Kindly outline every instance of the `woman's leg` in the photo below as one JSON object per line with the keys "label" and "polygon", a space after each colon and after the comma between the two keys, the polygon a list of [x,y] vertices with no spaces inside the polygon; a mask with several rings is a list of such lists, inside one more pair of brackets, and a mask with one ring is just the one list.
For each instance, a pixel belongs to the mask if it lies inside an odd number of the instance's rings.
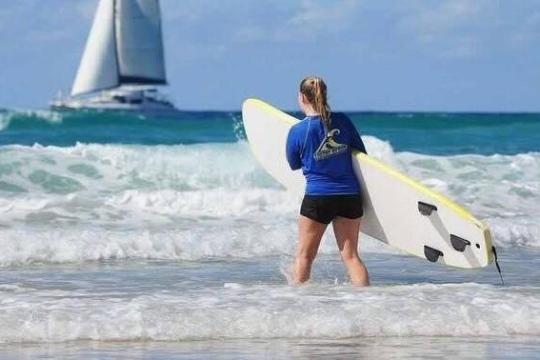
{"label": "woman's leg", "polygon": [[311,266],[317,253],[322,237],[327,226],[326,224],[320,223],[302,215],[301,214],[298,221],[299,233],[299,240],[293,272],[293,279],[296,284],[306,282],[310,276]]}
{"label": "woman's leg", "polygon": [[341,257],[345,265],[350,276],[351,280],[354,285],[363,286],[369,285],[369,279],[368,272],[364,264],[359,257],[358,252],[358,239],[360,227],[360,218],[356,219],[351,219],[340,217],[336,217],[333,222],[333,227]]}

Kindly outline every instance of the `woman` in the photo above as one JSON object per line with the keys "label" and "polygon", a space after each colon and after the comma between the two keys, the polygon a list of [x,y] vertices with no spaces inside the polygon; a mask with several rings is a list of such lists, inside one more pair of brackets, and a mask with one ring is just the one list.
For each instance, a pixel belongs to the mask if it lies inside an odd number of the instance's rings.
{"label": "woman", "polygon": [[327,86],[320,77],[307,77],[301,82],[298,97],[299,106],[306,116],[302,121],[292,127],[288,135],[286,152],[289,165],[293,170],[302,169],[306,179],[306,192],[301,206],[299,221],[299,241],[293,271],[294,283],[303,283],[309,279],[312,264],[317,253],[320,242],[328,224],[332,223],[341,257],[348,271],[353,285],[365,286],[369,285],[368,271],[358,255],[358,240],[361,218],[363,214],[360,185],[354,173],[351,155],[353,148],[365,153],[365,148],[359,135],[351,121],[345,115],[330,114],[330,107],[327,102]]}

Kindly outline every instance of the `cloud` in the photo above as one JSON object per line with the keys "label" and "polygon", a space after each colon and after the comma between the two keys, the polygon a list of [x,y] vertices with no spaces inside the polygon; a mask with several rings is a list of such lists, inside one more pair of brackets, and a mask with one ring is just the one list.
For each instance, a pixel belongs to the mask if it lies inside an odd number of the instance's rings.
{"label": "cloud", "polygon": [[485,7],[485,1],[480,1],[453,0],[439,2],[434,6],[425,6],[425,2],[412,8],[413,12],[409,13],[402,21],[404,26],[415,32],[419,40],[426,43],[436,41],[441,37],[457,32],[461,32],[465,31],[478,20],[479,15],[483,13],[482,9]]}
{"label": "cloud", "polygon": [[64,42],[68,39],[78,36],[76,27],[88,23],[93,16],[98,0],[81,0],[73,1],[51,0],[47,1],[31,0],[19,0],[17,1],[5,1],[0,8],[0,38],[4,47],[20,47],[23,41],[27,41],[33,46],[41,44],[45,46],[55,42],[59,43]]}
{"label": "cloud", "polygon": [[451,46],[444,47],[436,54],[440,57],[447,59],[467,59],[475,57],[479,52],[481,46],[480,41],[477,37],[473,36],[461,36],[461,37],[454,39]]}
{"label": "cloud", "polygon": [[484,0],[469,1],[465,0],[445,0],[434,3],[422,1],[416,2],[404,9],[401,17],[397,25],[397,29],[405,33],[423,49],[436,57],[449,58],[472,58],[480,53],[483,45],[491,35],[490,31],[497,25],[497,11],[495,2]]}
{"label": "cloud", "polygon": [[173,22],[194,23],[205,20],[218,10],[217,5],[215,1],[210,2],[203,0],[196,1],[188,0],[183,0],[181,4],[176,0],[162,0],[160,4],[162,15],[165,20]]}
{"label": "cloud", "polygon": [[39,44],[49,43],[60,42],[71,38],[71,34],[64,29],[50,29],[52,30],[45,31],[41,30],[37,31],[30,31],[27,35],[26,39],[34,43],[41,43]]}
{"label": "cloud", "polygon": [[515,30],[509,38],[509,42],[514,46],[523,47],[540,40],[540,11],[535,11],[530,14],[525,20],[517,25]]}
{"label": "cloud", "polygon": [[98,2],[97,0],[79,0],[75,2],[74,2],[72,6],[74,6],[74,10],[75,10],[74,14],[81,16],[87,19],[93,19],[95,12],[97,8]]}
{"label": "cloud", "polygon": [[238,28],[235,33],[235,39],[244,42],[264,41],[277,42],[291,42],[306,41],[310,42],[317,41],[326,36],[343,32],[348,30],[353,23],[356,10],[359,8],[359,2],[352,0],[329,1],[304,0],[298,3],[294,3],[294,7],[290,8],[289,14],[280,21],[280,13],[268,14],[269,17],[274,17],[274,21],[254,22],[249,22]]}
{"label": "cloud", "polygon": [[293,27],[299,29],[306,29],[313,32],[328,31],[332,31],[336,29],[344,29],[349,26],[354,17],[355,11],[359,5],[359,1],[347,0],[328,2],[309,0],[304,0],[295,14],[288,20],[288,24]]}

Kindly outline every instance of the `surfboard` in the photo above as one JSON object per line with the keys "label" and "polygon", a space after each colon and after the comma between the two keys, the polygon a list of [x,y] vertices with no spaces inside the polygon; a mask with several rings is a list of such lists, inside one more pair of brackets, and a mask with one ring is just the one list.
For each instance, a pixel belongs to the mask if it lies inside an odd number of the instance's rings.
{"label": "surfboard", "polygon": [[[402,251],[441,264],[463,268],[478,268],[488,266],[494,258],[490,231],[486,224],[475,218],[470,212],[447,197],[427,187],[388,165],[366,154],[355,152],[352,156],[354,169],[362,187],[364,214],[361,225],[362,233]],[[305,180],[301,171],[292,171],[287,163],[285,151],[288,131],[299,120],[258,99],[247,99],[243,104],[242,111],[244,127],[251,150],[255,157],[269,174],[291,192],[303,194],[305,186]]]}

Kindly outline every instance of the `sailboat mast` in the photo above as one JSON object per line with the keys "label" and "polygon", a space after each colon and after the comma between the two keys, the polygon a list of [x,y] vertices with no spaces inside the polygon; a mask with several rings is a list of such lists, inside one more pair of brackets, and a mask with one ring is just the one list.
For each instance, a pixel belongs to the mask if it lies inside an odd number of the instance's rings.
{"label": "sailboat mast", "polygon": [[118,3],[117,5],[117,0],[110,0],[113,2],[112,7],[113,9],[112,24],[114,44],[114,55],[116,67],[117,71],[116,70],[117,76],[117,82],[120,86],[121,84],[121,79],[120,70],[119,59],[118,48],[117,25],[118,19],[117,21],[118,8],[117,10]]}

